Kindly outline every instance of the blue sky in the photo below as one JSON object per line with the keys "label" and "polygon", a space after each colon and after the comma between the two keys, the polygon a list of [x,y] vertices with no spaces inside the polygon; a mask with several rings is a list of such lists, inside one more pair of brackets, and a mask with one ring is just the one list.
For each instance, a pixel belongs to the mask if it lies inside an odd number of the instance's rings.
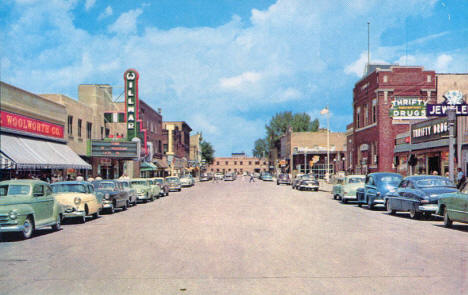
{"label": "blue sky", "polygon": [[50,0],[2,0],[0,4],[0,34],[1,80],[34,93],[61,93],[76,98],[78,85],[85,83],[107,83],[114,86],[114,96],[119,96],[123,88],[122,73],[129,68],[136,68],[140,73],[140,97],[155,108],[162,107],[164,120],[185,120],[196,131],[202,131],[205,138],[214,145],[217,157],[243,151],[250,154],[255,140],[265,135],[264,126],[271,116],[280,111],[306,112],[325,123],[319,112],[325,105],[330,104],[332,131],[343,131],[352,118],[352,91],[354,83],[360,79],[367,56],[367,21],[371,21],[371,61],[415,65],[442,72],[468,72],[468,0],[441,1],[429,0],[336,0],[281,0],[275,1],[203,0],[114,1],[92,0],[72,1]]}

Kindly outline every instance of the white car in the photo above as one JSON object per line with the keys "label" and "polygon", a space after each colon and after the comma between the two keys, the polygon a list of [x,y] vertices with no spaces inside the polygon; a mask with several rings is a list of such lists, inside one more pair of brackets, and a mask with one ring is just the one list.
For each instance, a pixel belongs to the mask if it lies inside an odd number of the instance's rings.
{"label": "white car", "polygon": [[224,176],[224,174],[219,172],[217,172],[216,174],[215,172],[214,178],[217,180],[223,180]]}
{"label": "white car", "polygon": [[191,175],[185,175],[180,178],[180,182],[183,187],[189,187],[194,185],[196,183]]}

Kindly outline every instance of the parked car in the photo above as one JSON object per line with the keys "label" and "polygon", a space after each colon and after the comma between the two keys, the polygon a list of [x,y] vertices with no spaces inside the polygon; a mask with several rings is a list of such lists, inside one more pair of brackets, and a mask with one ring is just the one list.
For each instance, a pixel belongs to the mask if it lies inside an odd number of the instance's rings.
{"label": "parked car", "polygon": [[178,191],[180,192],[182,188],[179,177],[173,176],[169,176],[171,177],[166,177],[166,183],[168,184],[169,190],[170,191]]}
{"label": "parked car", "polygon": [[254,178],[256,178],[260,179],[261,174],[258,172],[254,172],[253,174]]}
{"label": "parked car", "polygon": [[410,218],[417,219],[423,214],[427,217],[438,211],[438,200],[442,194],[447,193],[457,192],[456,186],[448,179],[446,177],[430,175],[419,175],[417,176],[411,176],[404,178],[396,189],[387,193],[384,198],[385,204],[388,212],[391,214],[402,211],[410,213]]}
{"label": "parked car", "polygon": [[132,187],[136,189],[137,193],[137,199],[145,203],[150,200],[154,200],[153,196],[152,195],[152,190],[150,185],[147,179],[143,178],[136,178],[130,180]]}
{"label": "parked car", "polygon": [[289,176],[290,175],[286,173],[283,173],[279,174],[279,175],[277,179],[277,185],[283,184],[290,185],[291,185],[291,180]]}
{"label": "parked car", "polygon": [[298,187],[296,188],[302,191],[303,190],[311,190],[318,191],[319,187],[319,183],[317,179],[312,175],[304,175],[296,186]]}
{"label": "parked car", "polygon": [[122,185],[119,181],[115,180],[101,180],[99,181],[94,181],[93,184],[96,191],[102,193],[104,196],[102,204],[103,209],[108,211],[109,213],[113,214],[116,208],[121,208],[124,212],[128,208],[130,203],[128,191],[124,190]]}
{"label": "parked car", "polygon": [[377,172],[367,174],[364,187],[356,190],[356,197],[359,208],[363,204],[367,204],[368,208],[372,210],[376,206],[385,206],[384,198],[385,194],[394,189],[399,185],[402,179],[401,175],[397,173],[383,172]]}
{"label": "parked car", "polygon": [[138,199],[137,193],[136,189],[132,187],[130,180],[125,179],[123,180],[119,180],[121,179],[117,180],[120,182],[124,190],[128,192],[129,197],[129,201],[132,206],[133,206],[137,205]]}
{"label": "parked car", "polygon": [[265,172],[261,174],[261,179],[264,181],[273,181],[273,179],[272,175],[268,172]]}
{"label": "parked car", "polygon": [[184,187],[190,187],[194,185],[195,183],[194,179],[193,178],[190,174],[186,175],[185,175],[180,178],[180,182],[183,188]]}
{"label": "parked car", "polygon": [[439,197],[438,204],[438,209],[437,214],[438,214],[444,217],[444,227],[451,227],[454,221],[457,222],[468,223],[468,182],[466,182],[460,187],[460,191],[451,193],[444,194]]}
{"label": "parked car", "polygon": [[224,181],[234,181],[235,179],[233,174],[235,173],[226,173],[224,176]]}
{"label": "parked car", "polygon": [[11,180],[0,182],[0,233],[11,232],[18,232],[24,240],[31,237],[36,230],[50,226],[53,230],[58,231],[61,227],[61,222],[63,215],[63,208],[54,197],[52,190],[49,184],[45,182],[37,180]]}
{"label": "parked car", "polygon": [[157,199],[159,198],[161,193],[161,189],[157,182],[156,182],[151,178],[149,178],[148,181],[148,183],[151,189],[152,199],[152,200]]}
{"label": "parked car", "polygon": [[81,223],[86,223],[86,217],[90,215],[94,218],[99,218],[99,213],[102,207],[102,194],[98,194],[90,182],[82,181],[65,181],[63,182],[57,182],[52,184],[51,187],[54,193],[55,199],[64,207],[63,219],[78,219]]}
{"label": "parked car", "polygon": [[164,178],[160,177],[155,177],[157,178],[152,178],[153,181],[157,183],[160,187],[160,197],[167,196],[169,195],[169,187]]}
{"label": "parked car", "polygon": [[356,200],[356,190],[363,187],[365,179],[365,175],[347,175],[349,176],[339,177],[335,178],[335,182],[332,189],[332,192],[334,199],[338,199],[342,201],[342,203],[346,203],[351,200]]}
{"label": "parked car", "polygon": [[220,172],[216,172],[214,176],[215,180],[223,180],[224,176],[224,174]]}
{"label": "parked car", "polygon": [[201,173],[199,178],[200,182],[207,181],[211,180],[210,179],[208,173]]}

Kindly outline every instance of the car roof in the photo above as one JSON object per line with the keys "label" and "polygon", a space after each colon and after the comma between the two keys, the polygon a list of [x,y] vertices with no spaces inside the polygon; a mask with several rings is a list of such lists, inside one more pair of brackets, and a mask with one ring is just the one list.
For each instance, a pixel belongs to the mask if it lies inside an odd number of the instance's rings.
{"label": "car roof", "polygon": [[403,179],[408,180],[413,180],[415,181],[425,179],[439,179],[444,178],[442,179],[447,179],[446,177],[438,175],[414,175],[412,176],[408,176]]}
{"label": "car roof", "polygon": [[376,172],[368,174],[368,176],[375,176],[379,177],[384,176],[398,176],[402,177],[402,175],[398,173],[390,172]]}
{"label": "car roof", "polygon": [[[91,182],[83,181],[64,181],[60,182],[56,182],[51,185],[62,184],[82,184],[84,185],[91,184]],[[97,182],[99,182],[98,180]]]}
{"label": "car roof", "polygon": [[32,184],[39,183],[46,184],[48,183],[41,180],[31,179],[12,179],[10,180],[1,181],[0,184]]}

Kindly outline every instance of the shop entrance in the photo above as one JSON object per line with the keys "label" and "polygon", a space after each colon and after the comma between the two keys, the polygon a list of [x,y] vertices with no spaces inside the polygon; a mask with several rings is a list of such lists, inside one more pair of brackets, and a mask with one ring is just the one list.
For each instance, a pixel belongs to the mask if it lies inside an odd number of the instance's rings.
{"label": "shop entrance", "polygon": [[428,157],[428,173],[431,174],[434,172],[432,171],[437,171],[438,174],[442,173],[441,172],[440,161],[440,156],[436,156],[432,157]]}

